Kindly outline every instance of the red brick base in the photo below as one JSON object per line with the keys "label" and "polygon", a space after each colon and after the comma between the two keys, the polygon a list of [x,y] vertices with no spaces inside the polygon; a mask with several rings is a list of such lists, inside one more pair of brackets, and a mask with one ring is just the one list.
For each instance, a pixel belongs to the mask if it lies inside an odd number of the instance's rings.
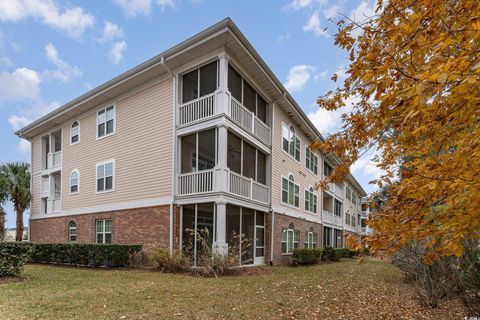
{"label": "red brick base", "polygon": [[[51,243],[68,242],[68,226],[70,221],[75,221],[77,224],[77,242],[90,243],[95,243],[96,239],[95,228],[95,221],[98,219],[112,219],[112,242],[124,244],[143,244],[146,249],[153,247],[160,247],[168,249],[169,245],[170,208],[167,204],[166,206],[160,206],[113,211],[97,213],[39,219],[32,219],[30,222],[30,236],[32,242],[45,243]],[[178,215],[178,210],[175,206],[174,221]]]}

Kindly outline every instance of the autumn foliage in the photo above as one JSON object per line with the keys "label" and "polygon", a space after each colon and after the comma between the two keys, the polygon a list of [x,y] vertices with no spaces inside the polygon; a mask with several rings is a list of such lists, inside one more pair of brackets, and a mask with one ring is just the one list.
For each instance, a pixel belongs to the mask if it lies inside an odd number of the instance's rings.
{"label": "autumn foliage", "polygon": [[372,249],[393,252],[413,239],[427,243],[427,258],[431,260],[440,256],[461,255],[463,251],[463,239],[478,238],[480,230],[480,3],[476,0],[393,0],[385,1],[379,0],[375,15],[361,22],[346,19],[338,23],[339,29],[335,39],[337,45],[350,53],[350,64],[342,87],[318,99],[320,107],[330,110],[341,109],[352,96],[358,103],[343,118],[343,129],[322,142],[318,141],[313,145],[324,152],[334,154],[343,163],[323,183],[343,180],[349,168],[366,150],[376,149],[380,152],[376,164],[385,171],[385,175],[372,183],[387,187],[387,201],[367,223],[375,229],[375,234],[365,239]]}

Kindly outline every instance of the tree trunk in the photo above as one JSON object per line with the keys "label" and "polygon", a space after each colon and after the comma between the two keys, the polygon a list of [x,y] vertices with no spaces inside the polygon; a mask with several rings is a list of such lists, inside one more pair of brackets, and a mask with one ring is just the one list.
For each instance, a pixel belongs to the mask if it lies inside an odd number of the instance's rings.
{"label": "tree trunk", "polygon": [[3,208],[3,207],[0,206],[0,241],[3,241],[5,238],[5,212]]}
{"label": "tree trunk", "polygon": [[23,239],[23,228],[24,230],[23,221],[23,217],[24,209],[17,205],[15,205],[16,217],[16,241],[22,241]]}

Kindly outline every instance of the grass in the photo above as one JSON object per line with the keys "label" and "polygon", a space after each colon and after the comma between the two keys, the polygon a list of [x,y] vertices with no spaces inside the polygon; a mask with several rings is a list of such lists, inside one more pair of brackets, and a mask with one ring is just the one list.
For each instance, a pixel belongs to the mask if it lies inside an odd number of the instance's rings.
{"label": "grass", "polygon": [[308,319],[324,318],[333,319],[457,319],[463,317],[463,309],[458,301],[446,301],[434,310],[422,307],[417,301],[412,287],[403,281],[401,272],[388,262],[372,260],[359,264],[354,260],[346,259],[341,262],[309,267],[273,267],[268,274],[217,278],[199,278],[183,275],[163,274],[151,271],[133,270],[110,270],[84,269],[36,265],[26,265],[23,275],[26,281],[0,284],[0,319],[172,319]]}

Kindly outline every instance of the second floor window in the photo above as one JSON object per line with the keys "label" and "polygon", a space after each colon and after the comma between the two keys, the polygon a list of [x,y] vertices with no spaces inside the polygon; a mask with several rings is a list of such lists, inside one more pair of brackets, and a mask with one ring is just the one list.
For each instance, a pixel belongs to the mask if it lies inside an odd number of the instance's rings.
{"label": "second floor window", "polygon": [[214,168],[216,161],[216,153],[215,149],[216,143],[216,129],[210,129],[187,135],[181,137],[181,160],[181,173],[195,172]]}
{"label": "second floor window", "polygon": [[299,207],[299,185],[295,184],[294,180],[293,175],[290,175],[288,179],[283,177],[282,180],[282,202],[296,207]]}
{"label": "second floor window", "polygon": [[305,190],[305,210],[310,212],[315,213],[317,212],[317,196],[314,192],[314,190],[311,186],[308,190]]}
{"label": "second floor window", "polygon": [[217,60],[187,73],[182,76],[182,104],[198,98],[209,94],[214,92],[217,88]]}
{"label": "second floor window", "polygon": [[97,180],[97,192],[111,191],[114,187],[114,163],[112,162],[105,162],[107,163],[102,163],[97,165],[97,174],[96,172]]}
{"label": "second floor window", "polygon": [[263,184],[266,184],[266,173],[267,156],[262,152],[244,140],[232,133],[228,131],[227,158],[227,165],[229,169],[245,177],[251,178]]}
{"label": "second floor window", "polygon": [[79,192],[79,173],[77,170],[73,170],[70,175],[70,193],[75,193]]}
{"label": "second floor window", "polygon": [[110,106],[106,108],[101,110],[97,113],[97,138],[100,138],[114,133],[115,129],[115,108],[114,106]]}
{"label": "second floor window", "polygon": [[80,129],[80,125],[79,121],[74,121],[71,127],[71,133],[70,131],[71,139],[71,144],[74,144],[79,142]]}
{"label": "second floor window", "polygon": [[292,157],[298,161],[300,161],[300,140],[296,135],[293,126],[288,127],[287,125],[283,124],[282,127],[282,147],[285,152],[289,153]]}
{"label": "second floor window", "polygon": [[324,163],[324,177],[326,177],[330,176],[332,172],[332,168],[325,162]]}
{"label": "second floor window", "polygon": [[318,169],[318,158],[312,150],[311,150],[307,145],[305,149],[306,151],[306,160],[305,165],[306,163],[306,168],[313,172],[316,176],[317,175]]}
{"label": "second floor window", "polygon": [[334,202],[334,214],[339,217],[343,216],[342,215],[342,203],[339,201],[335,199]]}

